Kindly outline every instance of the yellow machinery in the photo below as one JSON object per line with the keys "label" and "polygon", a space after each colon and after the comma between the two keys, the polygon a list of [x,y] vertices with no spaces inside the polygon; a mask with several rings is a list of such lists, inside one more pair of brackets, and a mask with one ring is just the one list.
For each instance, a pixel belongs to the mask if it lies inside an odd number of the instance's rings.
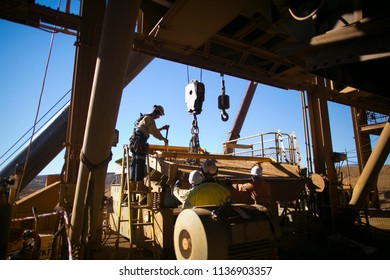
{"label": "yellow machinery", "polygon": [[[192,170],[200,168],[200,163],[207,158],[215,159],[219,168],[217,181],[225,186],[228,178],[237,181],[247,180],[251,166],[261,163],[267,173],[274,172],[278,176],[271,176],[267,179],[277,189],[277,193],[284,192],[284,199],[296,200],[300,191],[304,188],[304,181],[299,175],[296,167],[296,176],[292,176],[294,167],[290,166],[289,176],[281,177],[281,167],[270,159],[256,156],[235,156],[199,153],[195,154],[187,153],[184,147],[165,147],[151,145],[150,150],[153,156],[149,155],[148,162],[149,172],[145,182],[151,187],[150,199],[141,213],[122,203],[123,188],[122,183],[126,180],[119,180],[111,185],[111,194],[113,206],[113,211],[110,222],[114,230],[129,240],[132,245],[155,251],[158,258],[177,259],[271,259],[277,257],[277,247],[279,232],[278,208],[274,209],[267,209],[261,205],[253,205],[245,199],[240,201],[240,197],[236,196],[237,201],[218,207],[207,206],[183,210],[180,202],[172,195],[170,186],[177,180],[182,181],[182,187],[189,188],[188,175]],[[153,220],[153,226],[143,226],[133,227],[135,231],[129,230],[128,220],[139,219],[141,215],[141,223],[147,224]],[[134,237],[138,240],[153,240],[153,242],[143,244],[134,242]],[[153,211],[151,216],[149,210]],[[289,184],[284,183],[288,180]]]}

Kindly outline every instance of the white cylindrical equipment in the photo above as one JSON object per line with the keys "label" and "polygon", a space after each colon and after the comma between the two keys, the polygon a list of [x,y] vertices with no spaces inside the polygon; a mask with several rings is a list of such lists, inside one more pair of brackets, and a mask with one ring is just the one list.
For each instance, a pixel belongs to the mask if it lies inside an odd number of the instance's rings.
{"label": "white cylindrical equipment", "polygon": [[176,221],[174,232],[174,243],[176,258],[179,260],[199,260],[222,259],[227,259],[228,240],[229,236],[226,226],[212,218],[211,211],[203,208],[196,208],[194,209],[184,209],[179,215]]}

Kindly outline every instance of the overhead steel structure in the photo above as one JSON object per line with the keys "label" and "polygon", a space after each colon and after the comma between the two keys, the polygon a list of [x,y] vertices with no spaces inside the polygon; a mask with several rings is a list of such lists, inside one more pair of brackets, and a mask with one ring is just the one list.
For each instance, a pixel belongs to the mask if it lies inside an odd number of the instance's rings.
{"label": "overhead steel structure", "polygon": [[[76,15],[42,6],[30,0],[3,0],[0,4],[0,18],[36,27],[44,26],[60,32],[76,35],[76,56],[71,106],[67,130],[65,184],[76,188],[76,193],[83,194],[87,188],[85,164],[79,168],[81,155],[90,149],[87,145],[94,134],[96,115],[102,113],[95,110],[99,98],[91,98],[92,93],[108,100],[120,99],[121,89],[128,83],[155,57],[161,58],[217,72],[284,89],[302,91],[307,94],[315,172],[326,174],[329,181],[328,190],[332,210],[329,214],[330,225],[338,205],[335,196],[337,180],[335,171],[327,103],[331,101],[357,108],[390,115],[390,104],[386,70],[390,64],[390,4],[385,1],[328,0],[302,1],[278,0],[236,0],[219,1],[197,0],[141,0],[126,8],[127,13],[119,13],[120,5],[114,1],[107,1],[119,15],[113,17],[104,0],[81,0],[80,13]],[[110,122],[99,128],[101,136],[99,149],[105,152],[100,156],[87,156],[91,166],[96,166],[108,157],[117,111],[112,107]],[[108,74],[109,65],[99,63],[99,52],[103,54],[126,62],[124,82],[115,79],[115,73]],[[103,92],[93,87],[93,83],[104,89],[111,81],[116,81],[115,90]],[[130,48],[115,55],[116,47],[126,41]],[[104,29],[116,34],[110,41],[101,35]],[[97,176],[95,181],[103,180],[103,176]],[[76,215],[71,218],[77,222]],[[75,208],[80,209],[76,201]],[[98,75],[106,73],[104,77]]]}

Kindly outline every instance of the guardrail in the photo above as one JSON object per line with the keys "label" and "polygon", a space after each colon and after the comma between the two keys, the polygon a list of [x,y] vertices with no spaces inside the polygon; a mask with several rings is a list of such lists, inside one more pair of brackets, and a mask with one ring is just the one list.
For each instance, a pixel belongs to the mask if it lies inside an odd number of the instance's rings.
{"label": "guardrail", "polygon": [[295,133],[290,134],[279,132],[269,132],[236,139],[224,142],[223,145],[224,154],[236,156],[236,155],[243,156],[255,156],[272,158],[275,161],[279,163],[287,163],[293,165],[300,165],[301,158]]}

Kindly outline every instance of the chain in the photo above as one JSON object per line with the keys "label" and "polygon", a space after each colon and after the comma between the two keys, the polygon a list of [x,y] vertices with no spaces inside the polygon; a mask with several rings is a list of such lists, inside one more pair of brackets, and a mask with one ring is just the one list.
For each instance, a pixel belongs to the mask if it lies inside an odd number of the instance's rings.
{"label": "chain", "polygon": [[190,153],[198,153],[199,151],[200,146],[199,139],[199,129],[196,116],[194,113],[194,118],[192,122],[191,134],[192,134],[189,147]]}

